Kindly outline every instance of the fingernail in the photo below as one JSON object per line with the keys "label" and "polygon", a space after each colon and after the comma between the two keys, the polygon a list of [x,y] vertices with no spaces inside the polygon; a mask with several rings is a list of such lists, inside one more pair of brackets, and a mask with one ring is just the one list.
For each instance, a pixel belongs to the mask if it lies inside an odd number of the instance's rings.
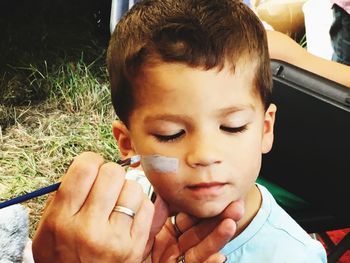
{"label": "fingernail", "polygon": [[227,257],[225,255],[225,260],[222,262],[225,263],[227,261]]}

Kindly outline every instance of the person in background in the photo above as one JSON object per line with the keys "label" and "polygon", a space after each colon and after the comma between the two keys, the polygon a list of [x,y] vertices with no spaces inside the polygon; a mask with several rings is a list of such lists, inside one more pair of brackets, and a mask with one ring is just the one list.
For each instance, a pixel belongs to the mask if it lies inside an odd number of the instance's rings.
{"label": "person in background", "polygon": [[[330,61],[314,55],[310,53],[286,34],[276,31],[269,25],[262,21],[267,32],[267,36],[270,56],[273,59],[279,59],[331,80],[350,88],[350,67],[341,63]],[[345,0],[341,1],[332,0],[333,2],[337,2],[345,9],[341,11],[343,22],[339,18],[336,26],[334,30],[337,35],[337,45],[338,49],[343,55],[338,57],[343,57],[347,56],[349,61],[350,50],[349,46],[350,40],[350,28],[349,15],[344,10],[349,10],[349,4],[350,0]],[[110,23],[110,32],[113,32],[116,24],[127,10],[132,7],[134,3],[138,2],[140,0],[112,0],[111,16]],[[244,0],[243,2],[251,8],[251,4],[249,0]],[[334,7],[335,12],[338,12],[341,8],[335,4]],[[347,34],[347,37],[341,37],[341,34]]]}
{"label": "person in background", "polygon": [[332,60],[345,64],[350,66],[350,0],[330,0],[333,5],[332,7],[333,11],[334,20],[329,32],[330,33],[331,41],[334,52],[332,58]]}
{"label": "person in background", "polygon": [[337,62],[328,60],[317,56],[310,53],[305,49],[301,47],[298,43],[291,38],[285,34],[277,31],[267,30],[268,47],[271,59],[278,59],[289,63],[321,76],[350,88],[350,66],[345,65]]}

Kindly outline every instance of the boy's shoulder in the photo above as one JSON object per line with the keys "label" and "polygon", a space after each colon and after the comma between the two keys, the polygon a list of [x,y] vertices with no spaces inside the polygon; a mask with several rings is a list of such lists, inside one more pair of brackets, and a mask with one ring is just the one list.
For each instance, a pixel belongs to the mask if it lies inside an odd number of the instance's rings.
{"label": "boy's shoulder", "polygon": [[222,251],[228,258],[228,262],[255,262],[258,258],[260,262],[291,262],[295,263],[304,262],[311,262],[315,263],[322,262],[327,262],[325,250],[320,242],[311,238],[276,202],[270,193],[265,187],[258,185],[260,191],[262,195],[262,205],[254,219],[243,232],[225,246]]}

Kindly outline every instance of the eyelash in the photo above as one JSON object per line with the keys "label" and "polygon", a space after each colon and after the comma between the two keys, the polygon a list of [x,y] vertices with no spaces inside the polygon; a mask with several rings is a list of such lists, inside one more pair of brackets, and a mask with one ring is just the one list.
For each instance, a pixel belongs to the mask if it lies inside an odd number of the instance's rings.
{"label": "eyelash", "polygon": [[242,133],[247,130],[247,125],[242,125],[244,126],[236,127],[230,127],[220,126],[221,129],[226,132],[231,133]]}
{"label": "eyelash", "polygon": [[182,130],[181,131],[175,134],[171,135],[162,135],[154,134],[155,137],[158,141],[163,142],[171,142],[175,141],[181,137],[185,132],[186,131]]}
{"label": "eyelash", "polygon": [[[169,135],[162,135],[156,134],[154,135],[158,141],[163,142],[173,142],[180,138],[186,132],[183,130],[175,134]],[[230,127],[220,126],[220,129],[226,132],[231,133],[241,133],[247,130],[247,125],[244,125],[240,127]]]}
{"label": "eyelash", "polygon": [[[154,134],[155,137],[158,141],[163,142],[173,142],[180,138],[185,132],[186,131],[182,130],[181,131],[175,134],[171,135],[164,135]],[[221,129],[226,132],[231,133],[241,133],[247,130],[247,125],[243,125],[245,126],[237,127],[230,127],[220,126],[220,130]]]}

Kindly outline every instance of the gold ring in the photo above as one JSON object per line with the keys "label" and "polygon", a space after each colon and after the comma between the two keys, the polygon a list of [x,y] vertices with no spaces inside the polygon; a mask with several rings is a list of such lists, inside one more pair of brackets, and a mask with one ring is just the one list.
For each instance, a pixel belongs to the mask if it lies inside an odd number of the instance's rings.
{"label": "gold ring", "polygon": [[114,207],[112,211],[117,212],[119,212],[129,216],[132,218],[134,218],[135,214],[136,213],[132,210],[126,207],[117,205],[117,206]]}

